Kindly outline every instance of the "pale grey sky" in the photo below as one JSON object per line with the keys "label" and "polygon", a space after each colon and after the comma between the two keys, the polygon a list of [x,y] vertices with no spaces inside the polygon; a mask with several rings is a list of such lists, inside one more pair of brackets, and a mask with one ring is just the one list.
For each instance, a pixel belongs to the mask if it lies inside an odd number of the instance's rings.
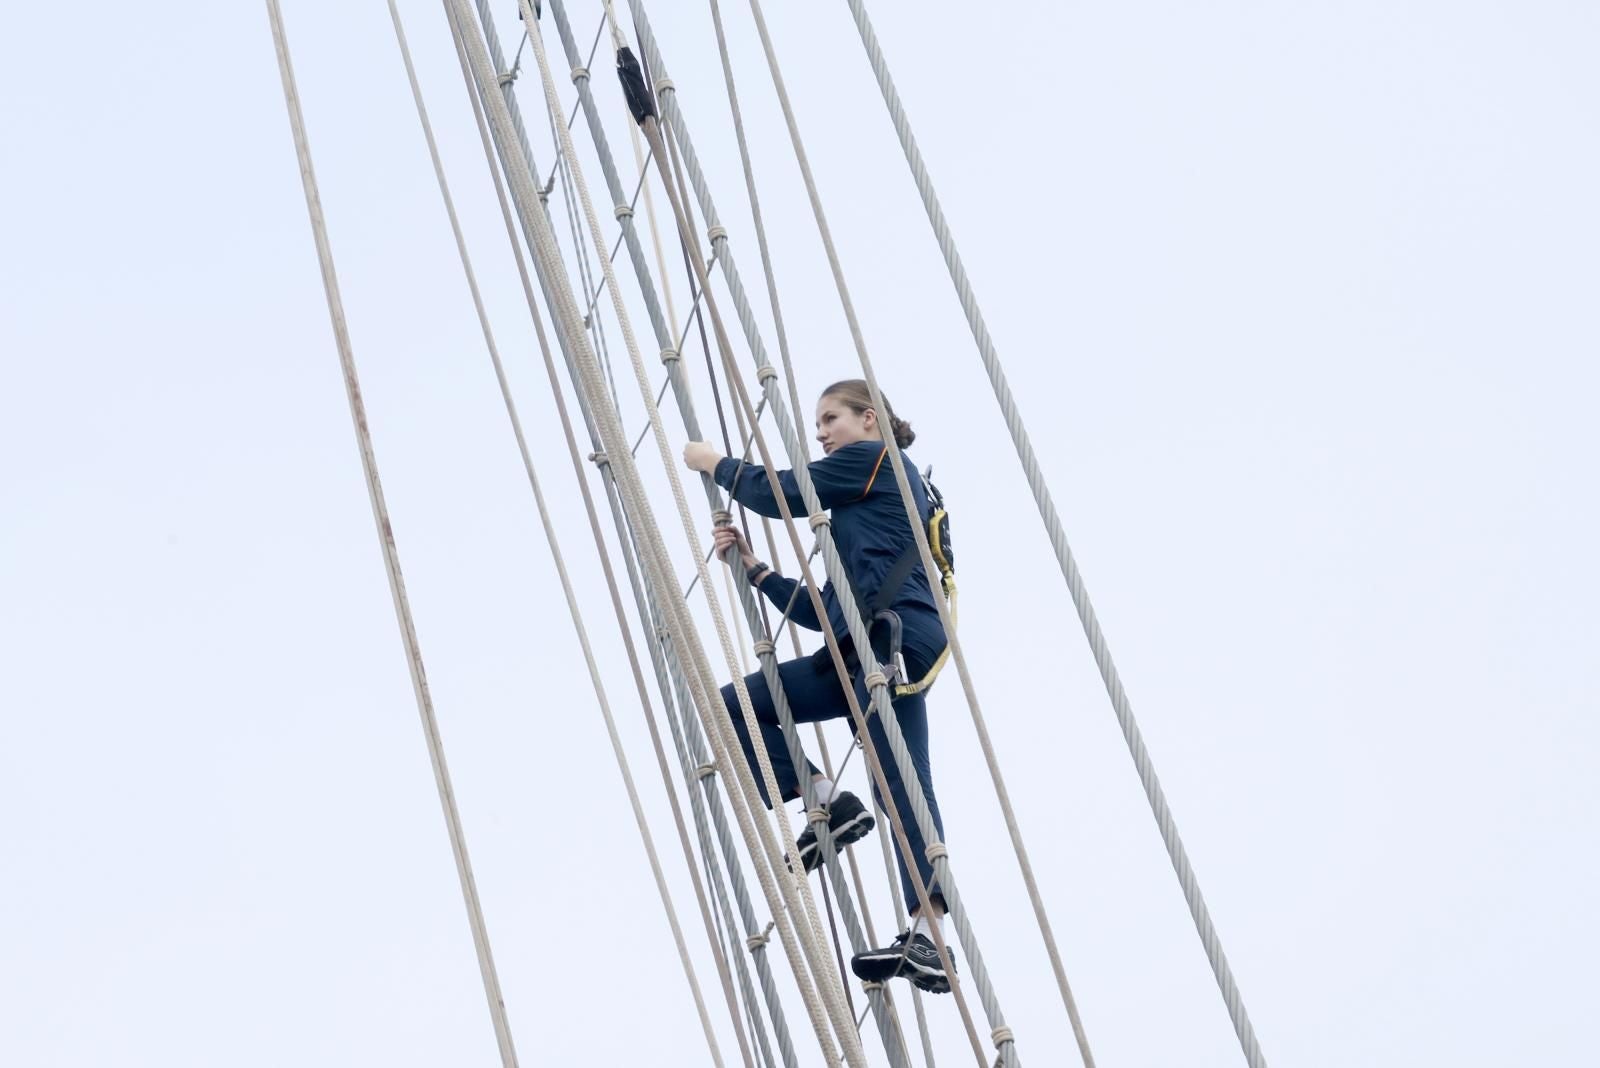
{"label": "pale grey sky", "polygon": [[[1600,221],[1595,8],[1577,3],[986,5],[875,3],[872,11],[1270,1063],[1295,1066],[1587,1064],[1600,926],[1593,914],[1600,509],[1595,488]],[[0,45],[0,143],[6,145],[0,439],[0,708],[0,1063],[14,1065],[492,1064],[496,1055],[365,496],[262,5],[182,4],[98,16],[19,7]],[[526,1064],[708,1063],[473,318],[383,5],[286,2],[286,18],[374,435],[514,1030]],[[957,514],[966,649],[1094,1047],[1103,1066],[1238,1065],[1238,1050],[843,4],[766,5],[876,365]],[[709,998],[716,985],[438,4],[402,4],[470,242],[617,712]],[[958,686],[933,696],[934,762],[952,855],[1003,1004],[1030,1064],[1076,1063]],[[745,5],[724,3],[803,392],[856,369]],[[741,264],[761,305],[759,266],[705,4],[654,4],[655,26]],[[593,69],[614,146],[627,158],[625,116],[603,50]],[[931,1005],[943,1065],[969,1058],[949,999]],[[552,158],[532,78],[520,86],[542,167]],[[569,0],[586,41],[601,5]]]}

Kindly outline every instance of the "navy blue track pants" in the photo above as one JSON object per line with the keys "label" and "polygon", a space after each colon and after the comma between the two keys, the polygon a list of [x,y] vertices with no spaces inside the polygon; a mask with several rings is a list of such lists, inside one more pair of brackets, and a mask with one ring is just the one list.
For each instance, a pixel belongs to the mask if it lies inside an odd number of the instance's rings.
{"label": "navy blue track pants", "polygon": [[[855,723],[831,659],[820,672],[810,656],[780,663],[777,670],[796,724],[846,718],[855,734]],[[869,718],[869,732],[920,872],[932,900],[939,900],[931,863],[925,857],[926,846],[911,807],[909,797],[878,717],[872,714],[862,669],[858,667],[853,680],[857,699]],[[764,677],[759,672],[744,677],[777,783],[785,800],[801,796],[798,778],[780,727],[776,709]],[[929,756],[926,692],[893,699],[894,712],[941,841],[944,833],[938,805],[934,797]],[[764,802],[772,806],[759,770],[751,736],[732,684],[722,687],[722,694]],[[891,847],[898,862],[907,911],[918,909],[919,903],[896,839],[891,837]],[[908,649],[904,654],[911,679],[922,678],[930,665],[918,662]],[[874,796],[881,807],[887,807],[874,779]],[[821,773],[808,759],[808,775]]]}

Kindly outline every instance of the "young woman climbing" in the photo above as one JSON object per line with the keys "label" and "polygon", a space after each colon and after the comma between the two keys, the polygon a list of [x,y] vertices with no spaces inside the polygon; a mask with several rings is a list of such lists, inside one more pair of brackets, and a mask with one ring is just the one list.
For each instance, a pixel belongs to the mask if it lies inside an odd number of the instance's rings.
{"label": "young woman climbing", "polygon": [[[893,709],[941,840],[944,831],[931,780],[925,684],[941,663],[947,642],[933,599],[937,595],[918,559],[913,533],[887,457],[890,445],[905,450],[916,438],[910,425],[889,410],[879,414],[864,380],[837,381],[822,392],[816,411],[816,430],[825,457],[807,467],[821,507],[830,512],[833,537],[872,634],[875,656],[885,665],[905,666],[895,679]],[[833,632],[846,655],[855,694],[869,721],[869,732],[935,914],[923,915],[902,855],[895,850],[912,927],[888,946],[854,956],[851,969],[864,981],[882,981],[899,974],[929,992],[948,992],[950,984],[930,934],[946,912],[905,787],[878,718],[872,714],[865,679],[831,580],[820,593],[828,619],[819,619],[804,588],[758,559],[736,527],[715,529],[715,552],[732,566],[734,551],[748,581],[799,626]],[[779,663],[778,673],[796,724],[849,717],[849,705],[831,657],[825,647],[818,654]],[[763,516],[782,516],[764,468],[727,457],[707,442],[690,442],[682,454],[688,468],[710,474],[735,500]],[[758,671],[744,679],[783,801],[803,796],[766,681]],[[840,789],[808,761],[808,772],[839,848],[861,840],[874,826],[874,815],[852,794]],[[731,684],[721,690],[752,771],[758,768],[751,733]],[[815,832],[809,825],[797,842],[798,854],[808,873],[821,864]],[[792,515],[807,513],[791,470],[777,473]],[[914,476],[910,484],[924,524],[933,512],[922,479]],[[764,802],[772,803],[756,771]],[[908,472],[917,470],[901,451]],[[874,786],[879,806],[886,802]]]}

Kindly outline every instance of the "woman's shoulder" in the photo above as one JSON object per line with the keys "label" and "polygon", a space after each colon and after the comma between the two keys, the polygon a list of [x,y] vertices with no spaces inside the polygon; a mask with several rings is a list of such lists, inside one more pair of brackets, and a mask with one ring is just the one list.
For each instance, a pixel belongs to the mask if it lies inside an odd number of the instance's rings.
{"label": "woman's shoulder", "polygon": [[869,440],[856,441],[839,447],[829,454],[828,459],[843,458],[869,457],[876,459],[880,454],[885,452],[885,444],[880,440]]}
{"label": "woman's shoulder", "polygon": [[838,447],[816,463],[826,465],[826,469],[843,476],[852,472],[867,476],[882,464],[887,453],[882,441],[867,440],[854,442]]}

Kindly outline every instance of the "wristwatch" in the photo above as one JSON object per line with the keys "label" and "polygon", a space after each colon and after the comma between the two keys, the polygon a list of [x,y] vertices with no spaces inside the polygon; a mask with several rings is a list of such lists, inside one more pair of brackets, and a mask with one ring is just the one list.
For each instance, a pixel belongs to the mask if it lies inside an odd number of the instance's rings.
{"label": "wristwatch", "polygon": [[758,578],[762,573],[771,571],[771,568],[766,563],[758,561],[756,564],[750,566],[746,571],[747,579],[752,585],[756,584]]}

